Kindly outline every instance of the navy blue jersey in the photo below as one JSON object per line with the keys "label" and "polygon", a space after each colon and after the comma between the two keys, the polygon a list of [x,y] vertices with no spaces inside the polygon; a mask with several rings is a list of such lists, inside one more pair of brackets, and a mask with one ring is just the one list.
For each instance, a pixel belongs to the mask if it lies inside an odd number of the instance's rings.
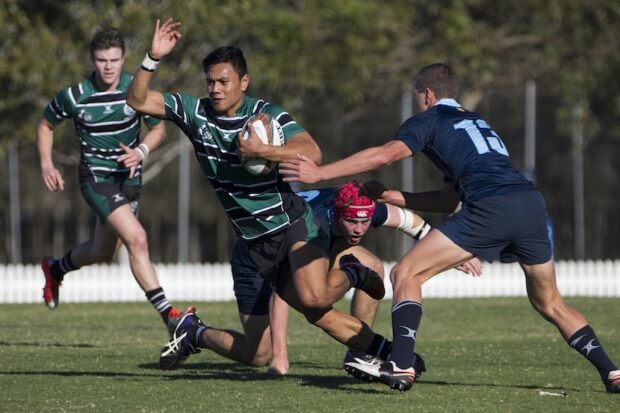
{"label": "navy blue jersey", "polygon": [[414,154],[422,152],[443,172],[447,181],[453,184],[462,202],[469,202],[491,196],[533,189],[533,185],[513,165],[506,147],[498,135],[479,114],[465,110],[454,99],[441,99],[438,104],[406,120],[396,133],[393,139],[400,140],[407,145]]}
{"label": "navy blue jersey", "polygon": [[[322,188],[296,192],[296,194],[306,200],[311,208],[316,221],[325,233],[329,235],[332,242],[334,238],[339,236],[339,234],[334,234],[332,222],[334,214],[334,197],[337,191],[337,188]],[[371,221],[371,226],[376,227],[381,226],[387,219],[387,208],[385,204],[380,203],[376,203],[375,211]]]}

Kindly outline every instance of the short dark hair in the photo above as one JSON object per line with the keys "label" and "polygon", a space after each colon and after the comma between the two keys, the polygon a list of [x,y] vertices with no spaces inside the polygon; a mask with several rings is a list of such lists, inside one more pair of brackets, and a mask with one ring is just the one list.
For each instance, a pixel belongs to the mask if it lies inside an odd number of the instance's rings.
{"label": "short dark hair", "polygon": [[205,74],[208,72],[210,66],[221,63],[230,63],[238,74],[240,78],[247,74],[247,64],[242,50],[234,46],[225,46],[216,49],[210,53],[204,58],[202,63]]}
{"label": "short dark hair", "polygon": [[457,97],[459,93],[459,81],[454,71],[448,65],[441,63],[437,63],[423,67],[413,78],[413,84],[414,90],[420,92],[427,88],[433,91],[435,95],[438,99],[452,97]]}
{"label": "short dark hair", "polygon": [[94,59],[94,55],[95,51],[100,50],[104,50],[112,48],[117,47],[121,48],[123,56],[125,55],[125,44],[124,39],[119,30],[113,27],[105,26],[98,30],[93,37],[90,44],[90,49],[91,59],[95,60]]}

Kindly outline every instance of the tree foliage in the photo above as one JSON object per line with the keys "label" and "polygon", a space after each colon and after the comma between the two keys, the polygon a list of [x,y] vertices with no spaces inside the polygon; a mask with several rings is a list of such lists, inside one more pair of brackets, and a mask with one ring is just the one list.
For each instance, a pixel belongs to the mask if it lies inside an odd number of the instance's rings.
{"label": "tree foliage", "polygon": [[[611,156],[595,142],[617,142],[620,137],[620,82],[617,75],[620,64],[617,48],[620,38],[620,3],[612,0],[555,0],[541,1],[442,0],[430,2],[419,0],[339,0],[229,0],[142,1],[134,0],[54,1],[0,0],[0,33],[5,40],[0,47],[0,117],[0,157],[12,142],[17,142],[22,153],[33,154],[36,123],[49,99],[59,90],[82,79],[91,72],[87,46],[96,29],[106,24],[121,28],[127,43],[126,71],[133,72],[149,47],[155,19],[172,17],[181,21],[183,37],[175,51],[159,67],[154,85],[164,90],[184,90],[200,96],[207,93],[200,61],[212,48],[232,43],[244,49],[252,78],[250,94],[263,96],[282,105],[312,131],[328,131],[330,139],[320,140],[326,160],[338,158],[370,142],[365,130],[358,140],[349,137],[355,123],[373,117],[380,107],[395,105],[417,67],[442,60],[451,64],[462,77],[462,103],[472,109],[497,90],[520,88],[527,79],[536,80],[541,96],[553,97],[553,107],[558,139],[569,139],[576,105],[582,108],[587,145],[605,156],[596,165],[609,180],[618,179],[620,174]],[[78,160],[70,125],[58,130],[55,155],[60,162],[73,167]],[[397,127],[398,118],[386,125],[381,133],[388,134]]]}

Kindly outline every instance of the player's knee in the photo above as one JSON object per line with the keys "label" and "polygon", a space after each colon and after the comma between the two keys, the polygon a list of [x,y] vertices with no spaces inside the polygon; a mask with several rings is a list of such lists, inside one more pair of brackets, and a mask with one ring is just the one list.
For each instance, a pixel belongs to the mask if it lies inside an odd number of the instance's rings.
{"label": "player's knee", "polygon": [[384,279],[384,268],[383,263],[381,259],[375,256],[371,257],[366,264],[366,265],[377,273],[381,278],[382,279]]}
{"label": "player's knee", "polygon": [[137,232],[130,237],[128,247],[134,254],[138,253],[142,253],[148,251],[148,241],[146,232],[142,230]]}
{"label": "player's knee", "polygon": [[262,367],[268,365],[271,358],[271,351],[267,349],[258,349],[254,355],[246,363],[254,367]]}
{"label": "player's knee", "polygon": [[325,294],[318,294],[312,290],[307,290],[299,294],[299,299],[303,307],[309,311],[318,310],[322,309],[331,305],[332,303],[328,302],[328,300]]}

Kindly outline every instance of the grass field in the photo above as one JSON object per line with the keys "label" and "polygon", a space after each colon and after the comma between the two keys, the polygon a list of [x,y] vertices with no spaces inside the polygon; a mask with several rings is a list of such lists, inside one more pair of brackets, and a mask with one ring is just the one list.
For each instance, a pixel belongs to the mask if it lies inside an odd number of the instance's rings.
{"label": "grass field", "polygon": [[[525,298],[505,299],[427,299],[416,350],[425,356],[428,370],[408,393],[393,392],[383,385],[361,383],[347,376],[341,368],[344,348],[296,314],[291,314],[290,341],[291,374],[282,380],[268,376],[263,368],[251,368],[231,362],[208,351],[193,356],[177,371],[161,371],[157,369],[158,350],[167,338],[162,324],[148,303],[98,304],[62,304],[57,310],[49,311],[42,305],[0,305],[0,411],[125,412],[356,412],[446,411],[450,412],[519,411],[605,412],[620,411],[620,395],[606,394],[594,368],[565,344],[553,328],[533,312]],[[571,298],[567,300],[586,314],[611,357],[620,363],[620,299]],[[197,303],[199,314],[207,324],[238,329],[236,306],[232,303]],[[383,302],[375,328],[389,334],[389,302]],[[540,394],[541,390],[552,394],[567,393],[563,396]],[[338,308],[346,310],[348,303],[342,302]]]}

